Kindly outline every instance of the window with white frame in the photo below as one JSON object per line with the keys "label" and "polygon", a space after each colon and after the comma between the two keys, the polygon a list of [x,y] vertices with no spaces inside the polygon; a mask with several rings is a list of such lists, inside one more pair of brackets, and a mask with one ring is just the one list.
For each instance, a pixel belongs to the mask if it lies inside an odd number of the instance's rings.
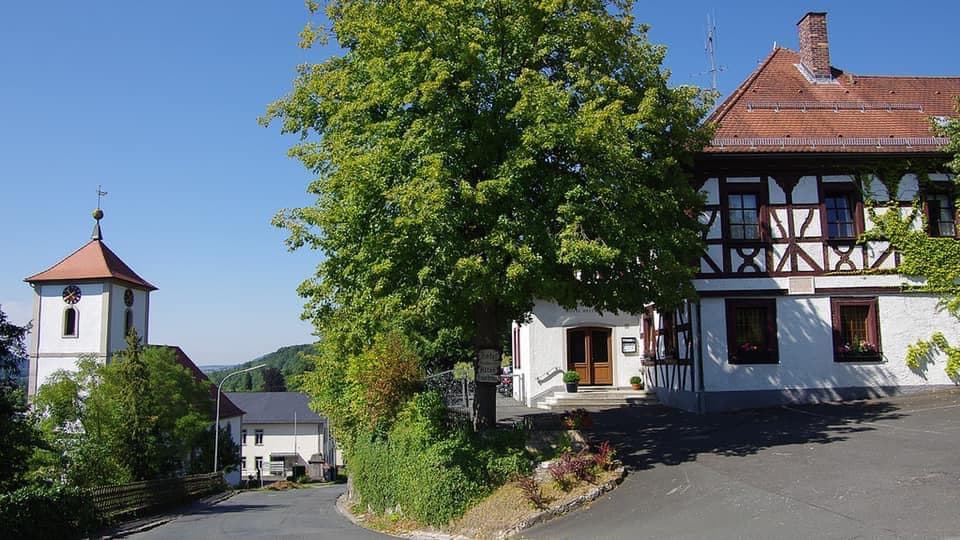
{"label": "window with white frame", "polygon": [[254,433],[255,439],[254,445],[261,446],[263,445],[263,439],[264,433],[263,429],[256,429]]}
{"label": "window with white frame", "polygon": [[78,337],[78,312],[76,308],[72,307],[68,307],[64,310],[63,321],[63,337]]}
{"label": "window with white frame", "polygon": [[728,237],[732,240],[760,240],[760,205],[759,194],[751,192],[736,192],[728,194],[727,225]]}

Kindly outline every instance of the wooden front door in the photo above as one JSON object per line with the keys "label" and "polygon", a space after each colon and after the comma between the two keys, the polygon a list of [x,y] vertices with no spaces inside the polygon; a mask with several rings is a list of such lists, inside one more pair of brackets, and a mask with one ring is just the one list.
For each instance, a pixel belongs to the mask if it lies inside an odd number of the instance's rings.
{"label": "wooden front door", "polygon": [[612,375],[611,330],[604,328],[579,328],[568,330],[567,335],[567,369],[577,371],[581,378],[580,385],[612,385]]}

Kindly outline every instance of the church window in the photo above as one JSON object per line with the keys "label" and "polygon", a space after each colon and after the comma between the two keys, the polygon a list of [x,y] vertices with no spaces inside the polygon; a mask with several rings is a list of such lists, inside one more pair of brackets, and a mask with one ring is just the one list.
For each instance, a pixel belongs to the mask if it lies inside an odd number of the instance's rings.
{"label": "church window", "polygon": [[63,323],[63,337],[78,337],[78,311],[72,307],[68,307],[64,310]]}
{"label": "church window", "polygon": [[129,335],[133,327],[133,314],[132,310],[128,308],[125,311],[124,335]]}

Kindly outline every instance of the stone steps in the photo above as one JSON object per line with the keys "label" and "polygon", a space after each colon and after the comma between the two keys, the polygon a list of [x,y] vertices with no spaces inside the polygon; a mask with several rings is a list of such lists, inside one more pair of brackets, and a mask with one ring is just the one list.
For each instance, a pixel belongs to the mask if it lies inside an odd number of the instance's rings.
{"label": "stone steps", "polygon": [[633,406],[650,403],[658,403],[654,393],[643,390],[636,391],[628,388],[594,387],[581,387],[577,393],[568,393],[564,391],[559,391],[540,399],[536,404],[537,408],[547,410],[567,410],[579,408],[587,408],[600,409]]}

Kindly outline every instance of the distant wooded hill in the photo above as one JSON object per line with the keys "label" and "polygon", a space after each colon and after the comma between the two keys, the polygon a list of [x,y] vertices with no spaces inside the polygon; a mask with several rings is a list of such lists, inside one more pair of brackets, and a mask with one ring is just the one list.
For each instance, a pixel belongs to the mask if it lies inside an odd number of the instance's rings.
{"label": "distant wooded hill", "polygon": [[211,381],[215,384],[219,384],[226,375],[235,371],[266,363],[266,367],[242,374],[234,376],[227,380],[223,387],[224,391],[236,392],[253,391],[298,391],[298,386],[295,375],[312,370],[313,364],[304,358],[304,353],[309,353],[313,346],[309,344],[282,347],[276,351],[247,362],[207,373]]}

